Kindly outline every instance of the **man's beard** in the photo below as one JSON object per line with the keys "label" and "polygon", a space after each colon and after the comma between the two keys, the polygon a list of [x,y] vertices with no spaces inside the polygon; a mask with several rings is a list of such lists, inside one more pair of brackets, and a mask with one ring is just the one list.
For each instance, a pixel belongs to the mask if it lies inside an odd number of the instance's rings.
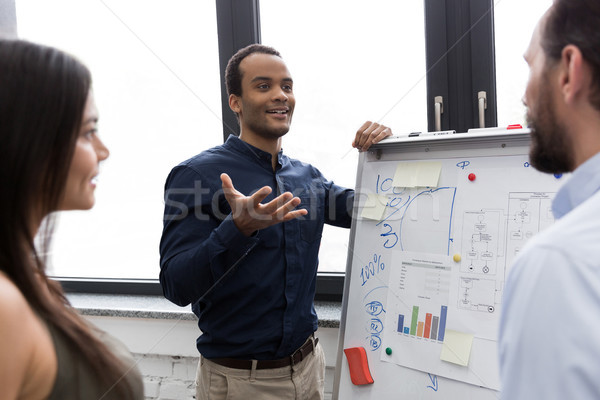
{"label": "man's beard", "polygon": [[277,139],[286,135],[289,131],[289,127],[282,127],[274,128],[269,126],[261,121],[255,124],[255,121],[251,121],[250,126],[257,135],[262,137],[266,139]]}
{"label": "man's beard", "polygon": [[269,129],[265,127],[259,125],[258,129],[255,129],[255,132],[260,136],[267,139],[277,139],[284,136],[288,133],[289,129],[290,128],[274,129]]}
{"label": "man's beard", "polygon": [[[290,126],[280,126],[274,127],[269,125],[267,118],[261,118],[259,111],[254,110],[253,108],[253,112],[249,112],[246,118],[246,124],[250,130],[251,130],[257,135],[261,137],[269,140],[278,139],[284,136],[289,132]],[[290,117],[290,125],[291,123],[291,115]]]}
{"label": "man's beard", "polygon": [[530,111],[527,114],[527,119],[528,125],[531,129],[530,163],[539,171],[547,173],[558,173],[571,172],[574,166],[573,153],[573,146],[569,137],[563,124],[558,121],[555,114],[553,104],[553,95],[547,84],[548,80],[546,74],[543,74],[539,94],[537,100],[537,115],[533,116]]}

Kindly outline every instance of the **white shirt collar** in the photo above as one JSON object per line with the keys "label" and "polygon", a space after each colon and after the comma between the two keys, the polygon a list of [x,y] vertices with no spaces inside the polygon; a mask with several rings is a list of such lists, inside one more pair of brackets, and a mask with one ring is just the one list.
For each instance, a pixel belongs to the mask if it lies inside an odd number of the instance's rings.
{"label": "white shirt collar", "polygon": [[553,201],[552,207],[553,213],[555,218],[559,219],[578,206],[594,194],[600,187],[600,154],[599,152],[578,167],[573,173],[569,180],[561,187]]}

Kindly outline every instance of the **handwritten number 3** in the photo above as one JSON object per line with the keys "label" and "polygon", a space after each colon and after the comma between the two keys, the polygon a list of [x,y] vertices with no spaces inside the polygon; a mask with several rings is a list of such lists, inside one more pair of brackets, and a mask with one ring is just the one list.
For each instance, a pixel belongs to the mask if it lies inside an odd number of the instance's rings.
{"label": "handwritten number 3", "polygon": [[[380,236],[384,237],[388,237],[384,244],[385,249],[386,248],[392,248],[396,245],[398,241],[398,237],[396,233],[392,231],[392,227],[389,224],[385,223],[383,228],[388,228],[388,231],[381,234]],[[390,244],[391,240],[392,241],[394,242]]]}

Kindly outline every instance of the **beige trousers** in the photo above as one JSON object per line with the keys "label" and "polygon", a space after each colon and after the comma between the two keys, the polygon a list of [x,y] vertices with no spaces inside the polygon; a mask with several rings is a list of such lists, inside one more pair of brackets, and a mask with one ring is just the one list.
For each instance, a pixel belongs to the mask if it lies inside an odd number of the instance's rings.
{"label": "beige trousers", "polygon": [[314,351],[305,359],[293,366],[279,368],[259,370],[244,370],[225,367],[217,364],[201,356],[198,368],[196,382],[196,400],[324,400],[324,383],[325,361],[324,352],[319,342]]}

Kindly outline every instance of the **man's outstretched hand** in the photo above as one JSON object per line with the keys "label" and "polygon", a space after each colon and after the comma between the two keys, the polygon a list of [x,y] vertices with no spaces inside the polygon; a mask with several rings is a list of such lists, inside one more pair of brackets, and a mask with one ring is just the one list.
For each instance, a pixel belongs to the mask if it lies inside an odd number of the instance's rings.
{"label": "man's outstretched hand", "polygon": [[220,177],[222,182],[222,186],[226,199],[231,207],[233,219],[236,226],[245,236],[249,236],[258,230],[305,215],[309,212],[305,209],[295,209],[301,202],[299,198],[293,196],[291,192],[286,192],[265,204],[260,203],[273,191],[270,187],[266,186],[263,187],[250,196],[246,196],[234,188],[231,178],[227,174],[223,173]]}

